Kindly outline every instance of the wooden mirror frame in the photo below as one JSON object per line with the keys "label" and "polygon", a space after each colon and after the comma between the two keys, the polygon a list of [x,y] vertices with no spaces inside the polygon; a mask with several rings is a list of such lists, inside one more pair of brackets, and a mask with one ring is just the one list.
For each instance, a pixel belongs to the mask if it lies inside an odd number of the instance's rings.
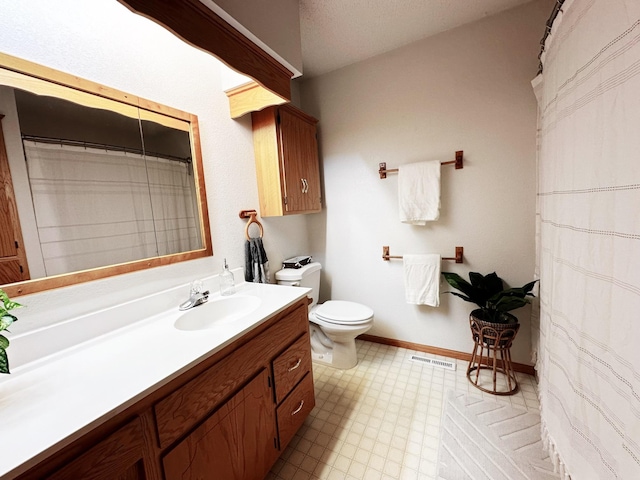
{"label": "wooden mirror frame", "polygon": [[[203,248],[187,252],[155,257],[65,274],[20,282],[0,286],[10,296],[20,296],[122,274],[213,255],[201,150],[197,116],[81,78],[9,55],[0,53],[0,68],[32,79],[39,82],[43,81],[51,83],[54,88],[67,88],[81,95],[94,95],[98,99],[106,99],[140,109],[141,118],[146,113],[153,117],[162,116],[189,122],[197,200],[199,209],[201,237],[203,241]],[[9,85],[11,87],[19,88],[19,86]]]}

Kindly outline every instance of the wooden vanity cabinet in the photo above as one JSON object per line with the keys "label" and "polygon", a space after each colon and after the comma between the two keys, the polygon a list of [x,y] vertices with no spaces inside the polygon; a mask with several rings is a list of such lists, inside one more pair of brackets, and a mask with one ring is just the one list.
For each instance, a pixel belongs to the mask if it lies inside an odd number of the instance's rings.
{"label": "wooden vanity cabinet", "polygon": [[[307,307],[303,304],[297,310],[230,354],[218,363],[158,403],[155,408],[160,446],[170,445],[193,425],[199,425],[163,457],[163,468],[166,480],[202,479],[241,480],[264,478],[271,467],[315,405],[312,378],[310,344],[308,328]],[[221,403],[226,393],[236,391],[230,399]],[[251,378],[239,391],[237,386],[246,378]],[[212,409],[214,413],[202,415]]]}
{"label": "wooden vanity cabinet", "polygon": [[261,215],[264,217],[321,212],[321,194],[318,149],[316,128],[317,120],[289,104],[269,107],[257,112],[252,113],[254,148]]}
{"label": "wooden vanity cabinet", "polygon": [[304,298],[180,375],[166,385],[142,399],[21,475],[17,479],[92,480],[170,480],[178,479],[263,480],[315,404],[312,377],[307,302]]}

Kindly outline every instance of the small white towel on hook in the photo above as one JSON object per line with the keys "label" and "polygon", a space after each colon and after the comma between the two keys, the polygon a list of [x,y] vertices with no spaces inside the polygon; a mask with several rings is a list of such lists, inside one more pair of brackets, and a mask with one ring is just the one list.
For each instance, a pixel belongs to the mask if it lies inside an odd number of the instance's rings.
{"label": "small white towel on hook", "polygon": [[407,303],[437,307],[439,306],[439,289],[441,266],[441,256],[437,254],[407,255],[403,256],[404,273],[405,295]]}
{"label": "small white towel on hook", "polygon": [[434,221],[439,218],[440,202],[440,183],[441,165],[439,161],[428,161],[399,166],[398,173],[399,212],[401,222],[416,225],[425,225],[427,221]]}

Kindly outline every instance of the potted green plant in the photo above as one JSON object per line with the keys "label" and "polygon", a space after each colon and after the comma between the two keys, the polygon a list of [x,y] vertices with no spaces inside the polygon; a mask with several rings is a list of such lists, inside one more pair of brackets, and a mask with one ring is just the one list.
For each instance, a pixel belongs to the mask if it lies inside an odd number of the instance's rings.
{"label": "potted green plant", "polygon": [[518,318],[508,312],[524,306],[531,301],[527,298],[535,295],[531,292],[537,280],[531,282],[519,288],[509,288],[505,289],[503,281],[495,272],[485,275],[475,272],[469,272],[470,283],[455,273],[443,272],[442,274],[450,285],[461,292],[447,292],[459,297],[466,301],[476,304],[479,308],[471,312],[471,316],[480,321],[497,324],[518,324]]}
{"label": "potted green plant", "polygon": [[[494,272],[486,275],[470,271],[468,282],[455,273],[444,272],[443,276],[450,285],[461,292],[448,292],[469,302],[476,304],[479,308],[472,311],[469,319],[472,336],[475,344],[467,371],[467,378],[477,388],[485,392],[498,395],[512,395],[518,390],[518,384],[511,362],[510,348],[520,327],[517,317],[507,312],[525,306],[529,301],[528,297],[535,296],[531,292],[537,280],[517,288],[505,288],[503,280]],[[484,385],[480,375],[480,370],[490,370],[492,373],[490,386]],[[506,379],[506,389],[498,386],[496,373],[502,373]]]}
{"label": "potted green plant", "polygon": [[[0,332],[6,330],[8,331],[8,327],[14,322],[18,320],[14,315],[8,314],[11,310],[22,307],[22,305],[9,299],[8,295],[4,291],[0,289]],[[4,373],[9,374],[9,364],[6,350],[9,346],[10,342],[4,335],[0,334],[0,373]]]}

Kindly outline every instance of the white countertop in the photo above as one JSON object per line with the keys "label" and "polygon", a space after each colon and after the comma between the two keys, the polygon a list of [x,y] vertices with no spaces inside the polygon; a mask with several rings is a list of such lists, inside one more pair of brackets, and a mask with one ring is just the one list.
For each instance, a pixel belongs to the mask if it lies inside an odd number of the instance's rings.
{"label": "white countertop", "polygon": [[[176,306],[133,323],[17,368],[0,380],[0,436],[4,445],[0,457],[0,479],[13,478],[168,382],[306,295],[310,289],[272,285],[243,283],[237,286],[237,295],[256,295],[261,301],[258,308],[244,317],[231,323],[195,331],[180,331],[173,326],[175,320],[182,314]],[[105,318],[127,315],[127,306],[119,306],[110,311],[100,311],[102,325]],[[19,346],[19,342],[12,342],[8,352],[11,359],[11,350]],[[39,342],[47,341],[43,332],[39,332]],[[83,327],[65,325],[66,331]],[[145,298],[141,302],[152,302],[154,298]],[[212,295],[209,301],[214,301],[220,295]],[[138,311],[145,306],[135,305]]]}

